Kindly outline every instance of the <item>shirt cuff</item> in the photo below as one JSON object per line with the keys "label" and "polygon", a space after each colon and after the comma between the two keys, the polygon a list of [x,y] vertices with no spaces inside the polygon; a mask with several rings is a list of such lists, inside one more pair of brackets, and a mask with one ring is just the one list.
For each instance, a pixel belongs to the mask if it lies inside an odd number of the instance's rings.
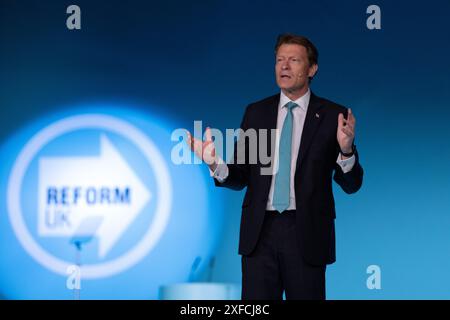
{"label": "shirt cuff", "polygon": [[219,156],[217,160],[218,164],[214,172],[210,169],[209,168],[210,175],[216,179],[219,183],[223,183],[225,181],[229,174],[229,170],[227,165]]}
{"label": "shirt cuff", "polygon": [[342,156],[340,152],[339,154],[336,163],[340,166],[344,174],[350,171],[353,167],[356,161],[355,155],[352,155],[350,158],[346,159],[342,159]]}

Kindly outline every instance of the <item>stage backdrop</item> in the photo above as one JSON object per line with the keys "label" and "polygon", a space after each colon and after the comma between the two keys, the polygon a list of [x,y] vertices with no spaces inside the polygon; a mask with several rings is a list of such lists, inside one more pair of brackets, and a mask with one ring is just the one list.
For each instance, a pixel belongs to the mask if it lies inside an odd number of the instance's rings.
{"label": "stage backdrop", "polygon": [[[173,159],[182,154],[176,128],[194,129],[194,121],[222,130],[238,127],[247,104],[278,92],[274,77],[274,45],[278,33],[290,32],[308,36],[319,49],[319,71],[312,83],[312,92],[352,108],[356,118],[356,142],[365,172],[363,188],[355,195],[346,195],[334,184],[336,199],[337,262],[327,269],[327,298],[332,299],[450,299],[450,265],[450,127],[450,28],[448,24],[450,1],[435,1],[259,1],[4,1],[0,5],[0,199],[0,293],[3,298],[22,299],[122,298],[159,299],[161,286],[192,282],[241,284],[240,258],[237,253],[242,193],[215,188],[205,165],[176,163]],[[381,29],[368,29],[373,11],[366,12],[370,5],[378,5]],[[80,21],[70,17],[80,9]],[[68,29],[79,22],[80,29]]]}

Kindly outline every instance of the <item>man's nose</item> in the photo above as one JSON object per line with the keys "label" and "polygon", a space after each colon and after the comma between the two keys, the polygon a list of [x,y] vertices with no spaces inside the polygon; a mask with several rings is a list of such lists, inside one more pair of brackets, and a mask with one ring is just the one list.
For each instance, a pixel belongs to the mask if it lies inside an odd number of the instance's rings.
{"label": "man's nose", "polygon": [[288,62],[284,62],[281,67],[283,69],[281,70],[286,70],[290,68],[288,67],[290,67]]}

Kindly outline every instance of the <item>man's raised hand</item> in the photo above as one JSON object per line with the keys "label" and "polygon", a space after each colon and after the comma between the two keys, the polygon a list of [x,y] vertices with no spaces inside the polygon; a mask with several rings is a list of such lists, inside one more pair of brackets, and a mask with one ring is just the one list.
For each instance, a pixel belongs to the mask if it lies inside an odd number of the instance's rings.
{"label": "man's raised hand", "polygon": [[337,140],[339,144],[341,151],[345,153],[349,153],[352,151],[352,147],[355,135],[355,126],[356,120],[352,113],[351,109],[348,109],[348,115],[346,120],[341,112],[339,115],[338,119]]}
{"label": "man's raised hand", "polygon": [[190,148],[196,155],[198,157],[207,164],[212,171],[216,171],[215,170],[217,166],[216,152],[214,143],[212,139],[211,129],[208,126],[205,131],[205,142],[192,136],[189,131],[186,130],[187,134],[187,142]]}

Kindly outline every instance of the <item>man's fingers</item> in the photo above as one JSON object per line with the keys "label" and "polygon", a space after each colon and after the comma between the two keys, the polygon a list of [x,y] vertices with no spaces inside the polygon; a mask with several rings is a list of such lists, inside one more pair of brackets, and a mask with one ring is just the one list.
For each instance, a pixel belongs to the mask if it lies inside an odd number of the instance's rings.
{"label": "man's fingers", "polygon": [[346,127],[344,127],[341,129],[347,136],[352,137],[353,137],[354,133],[352,132],[354,131]]}
{"label": "man's fingers", "polygon": [[353,131],[356,121],[356,120],[351,110],[352,109],[348,109],[347,119],[345,119],[342,113],[339,114],[338,119],[338,125],[340,128],[344,127],[351,128]]}
{"label": "man's fingers", "polygon": [[342,113],[340,113],[338,117],[338,127],[340,128],[344,126],[344,121],[345,121],[344,117]]}
{"label": "man's fingers", "polygon": [[194,153],[197,149],[198,151],[199,143],[198,139],[197,139],[193,137],[192,136],[188,130],[187,132],[187,143],[192,151],[194,151]]}
{"label": "man's fingers", "polygon": [[213,143],[214,142],[208,141],[204,143],[203,148],[203,160],[209,165],[213,164],[215,161],[215,147]]}
{"label": "man's fingers", "polygon": [[354,123],[350,123],[352,122],[347,121],[345,127],[346,128],[350,129],[350,130],[354,131]]}
{"label": "man's fingers", "polygon": [[186,134],[187,138],[186,142],[189,146],[192,151],[193,151],[193,142],[192,137],[189,131],[187,130],[186,129]]}
{"label": "man's fingers", "polygon": [[212,137],[211,129],[208,126],[205,131],[205,141],[196,138],[192,136],[188,130],[186,130],[186,135],[187,137],[186,141],[192,151],[200,158],[209,164],[208,161],[213,162],[216,156],[215,147]]}
{"label": "man's fingers", "polygon": [[349,107],[348,111],[348,115],[347,120],[348,121],[354,125],[354,124],[356,121],[356,120],[353,113],[351,109]]}
{"label": "man's fingers", "polygon": [[196,153],[197,155],[201,157],[202,151],[202,141],[191,136],[189,132],[187,142],[191,150],[192,151]]}
{"label": "man's fingers", "polygon": [[207,127],[205,133],[206,142],[207,141],[212,141],[212,135],[211,131],[209,127]]}

